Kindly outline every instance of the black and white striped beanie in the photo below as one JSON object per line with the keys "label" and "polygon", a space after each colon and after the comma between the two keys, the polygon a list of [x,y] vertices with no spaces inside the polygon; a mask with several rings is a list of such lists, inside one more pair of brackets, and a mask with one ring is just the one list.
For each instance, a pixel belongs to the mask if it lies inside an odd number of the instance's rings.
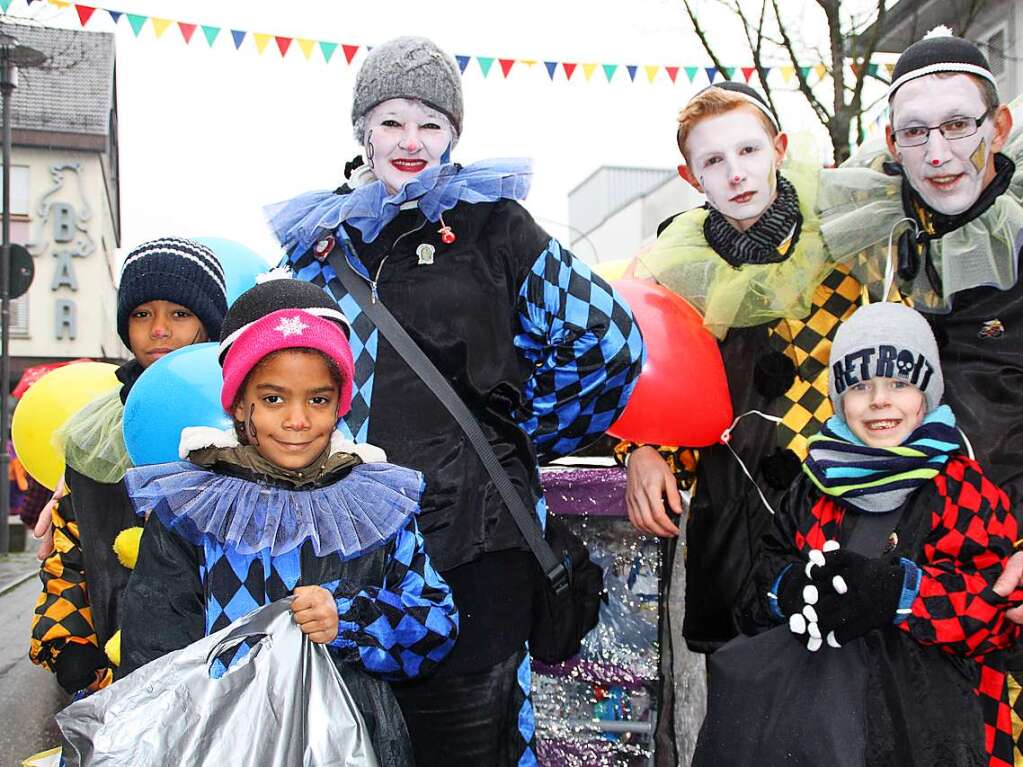
{"label": "black and white striped beanie", "polygon": [[149,301],[160,300],[172,302],[188,308],[200,319],[210,340],[218,338],[227,309],[225,274],[220,262],[211,250],[198,242],[183,238],[167,237],[145,242],[130,252],[122,266],[117,303],[117,320],[118,332],[125,345],[130,347],[128,331],[129,316],[136,307]]}
{"label": "black and white striped beanie", "polygon": [[960,73],[971,74],[988,81],[997,87],[997,83],[986,57],[977,45],[970,41],[953,35],[947,27],[940,26],[931,30],[925,37],[909,46],[899,57],[894,68],[888,94],[889,101],[901,86],[913,79],[936,73]]}

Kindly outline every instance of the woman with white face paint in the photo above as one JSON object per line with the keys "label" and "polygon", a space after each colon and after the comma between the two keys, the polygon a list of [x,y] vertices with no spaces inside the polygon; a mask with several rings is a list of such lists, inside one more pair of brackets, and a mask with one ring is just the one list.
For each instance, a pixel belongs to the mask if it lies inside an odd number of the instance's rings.
{"label": "woman with white face paint", "polygon": [[372,296],[393,314],[471,409],[526,505],[545,515],[536,461],[570,453],[598,437],[622,412],[639,370],[643,343],[630,311],[611,288],[534,223],[521,204],[532,176],[528,161],[495,159],[462,167],[450,160],[464,122],[458,64],[429,40],[403,37],[372,49],[356,78],[352,110],[354,132],[364,156],[348,165],[349,181],[335,192],[313,192],[268,209],[270,221],[297,276],[323,286],[351,320],[355,370],[353,409],[339,427],[352,438],[383,446],[390,461],[420,470],[426,480],[419,523],[432,562],[450,586],[461,617],[459,638],[452,652],[428,680],[394,686],[412,739],[417,767],[501,767],[534,762],[533,725],[526,646],[533,624],[533,594],[543,575],[463,431],[433,393],[395,353],[338,278],[338,270],[353,272],[368,283]]}
{"label": "woman with white face paint", "polygon": [[[822,230],[831,251],[856,258],[856,272],[875,296],[882,295],[891,281],[884,278],[887,262],[898,290],[928,317],[938,339],[946,382],[946,399],[960,417],[959,424],[989,476],[1004,489],[1018,518],[1023,510],[1023,348],[1023,288],[1019,280],[1020,234],[1023,229],[1023,116],[1018,99],[1008,106],[1000,105],[994,77],[983,53],[972,43],[939,28],[905,50],[896,64],[889,93],[890,119],[885,142],[869,142],[841,168],[824,173],[821,189]],[[1023,688],[1018,671],[1010,674],[1010,700],[1016,700]],[[1010,762],[1023,763],[1023,737],[1018,737]],[[1012,709],[1012,732],[1023,733],[1023,719]],[[1018,658],[1009,660],[1011,669],[1022,668]]]}

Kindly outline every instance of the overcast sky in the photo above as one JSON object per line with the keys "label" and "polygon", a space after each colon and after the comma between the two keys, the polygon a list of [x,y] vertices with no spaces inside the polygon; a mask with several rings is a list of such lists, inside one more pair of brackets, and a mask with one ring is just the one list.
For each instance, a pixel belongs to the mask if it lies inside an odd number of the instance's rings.
{"label": "overcast sky", "polygon": [[[535,160],[535,179],[527,206],[546,228],[563,238],[568,192],[601,164],[672,168],[679,160],[673,139],[675,114],[693,92],[708,82],[702,73],[691,86],[682,72],[673,86],[662,71],[651,85],[641,70],[632,84],[621,70],[608,85],[599,67],[587,83],[580,68],[568,83],[561,72],[550,82],[543,60],[630,64],[705,65],[710,63],[690,29],[680,0],[521,0],[512,2],[380,0],[362,3],[315,0],[110,0],[116,10],[224,27],[212,50],[199,29],[187,47],[174,25],[157,40],[149,23],[136,40],[125,17],[115,26],[108,15],[97,10],[86,29],[117,33],[117,70],[122,179],[123,248],[166,233],[238,239],[276,261],[276,245],[262,220],[261,206],[309,189],[334,188],[341,182],[343,164],[357,152],[350,125],[351,89],[364,49],[348,67],[339,50],[328,65],[317,50],[308,62],[295,45],[283,60],[273,42],[258,56],[251,37],[236,52],[228,30],[235,29],[371,46],[403,34],[427,35],[451,53],[538,60],[532,69],[517,63],[506,81],[496,63],[486,80],[473,60],[463,77],[466,125],[453,159],[466,163],[490,157],[526,156]],[[27,8],[24,0],[12,0],[11,15],[37,17],[59,26],[79,27],[74,8],[59,11],[40,0]],[[782,98],[782,122],[790,131],[813,123],[799,97]],[[702,4],[720,39],[730,37],[714,16],[714,0]],[[736,64],[749,64],[748,54],[740,47],[722,54]],[[815,4],[807,3],[807,34],[812,34]],[[602,260],[630,254],[601,254]],[[579,256],[593,258],[580,244]]]}

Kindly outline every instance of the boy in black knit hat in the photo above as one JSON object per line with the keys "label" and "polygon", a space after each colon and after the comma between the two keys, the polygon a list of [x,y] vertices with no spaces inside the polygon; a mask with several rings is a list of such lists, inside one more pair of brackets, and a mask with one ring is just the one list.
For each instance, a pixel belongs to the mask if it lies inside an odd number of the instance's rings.
{"label": "boy in black knit hat", "polygon": [[115,373],[123,386],[94,400],[73,416],[58,435],[64,446],[66,465],[64,484],[70,492],[53,512],[55,551],[42,563],[40,576],[44,586],[35,609],[30,654],[32,661],[55,672],[60,685],[70,693],[103,687],[111,680],[111,659],[116,663],[117,643],[107,645],[117,632],[119,598],[129,576],[134,557],[130,534],[141,529],[121,482],[130,465],[121,430],[124,403],[133,384],[148,366],[173,350],[217,337],[227,309],[225,273],[213,252],[197,242],[179,238],[163,238],[144,243],[128,254],[122,268],[117,299],[118,333],[134,356]]}

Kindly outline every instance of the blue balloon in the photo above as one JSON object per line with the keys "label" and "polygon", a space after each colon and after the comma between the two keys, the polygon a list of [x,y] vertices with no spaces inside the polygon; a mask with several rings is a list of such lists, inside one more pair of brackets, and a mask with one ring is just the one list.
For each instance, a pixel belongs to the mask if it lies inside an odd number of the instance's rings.
{"label": "blue balloon", "polygon": [[243,244],[227,239],[212,237],[196,237],[195,240],[211,249],[221,263],[225,271],[228,307],[244,292],[255,285],[257,276],[270,270],[270,264],[261,256]]}
{"label": "blue balloon", "polygon": [[126,401],[123,422],[123,433],[128,453],[134,465],[139,466],[180,460],[178,448],[182,429],[189,426],[206,426],[223,429],[232,427],[232,420],[223,410],[220,401],[222,375],[218,360],[218,344],[202,343],[181,348],[158,360],[143,372],[132,388]]}

